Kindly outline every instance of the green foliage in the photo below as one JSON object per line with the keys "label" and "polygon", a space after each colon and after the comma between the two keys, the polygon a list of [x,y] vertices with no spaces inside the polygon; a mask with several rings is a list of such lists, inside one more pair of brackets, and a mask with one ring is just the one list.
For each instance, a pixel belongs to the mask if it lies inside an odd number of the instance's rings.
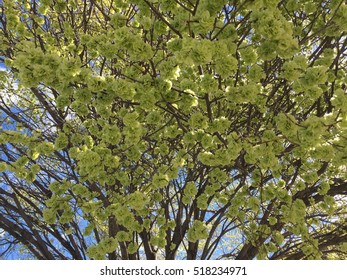
{"label": "green foliage", "polygon": [[[149,259],[172,259],[180,257],[194,259],[222,258],[243,259],[310,259],[346,257],[346,197],[347,135],[346,58],[347,6],[344,1],[286,1],[270,0],[248,1],[198,1],[138,0],[96,1],[66,0],[16,1],[4,0],[1,4],[2,17],[6,23],[0,26],[0,57],[5,59],[7,70],[1,72],[0,87],[5,96],[0,99],[0,163],[1,213],[6,219],[0,225],[22,243],[17,233],[24,232],[36,238],[28,240],[28,248],[36,258]],[[40,240],[55,240],[44,249]],[[53,242],[60,244],[63,253],[55,252]]]}

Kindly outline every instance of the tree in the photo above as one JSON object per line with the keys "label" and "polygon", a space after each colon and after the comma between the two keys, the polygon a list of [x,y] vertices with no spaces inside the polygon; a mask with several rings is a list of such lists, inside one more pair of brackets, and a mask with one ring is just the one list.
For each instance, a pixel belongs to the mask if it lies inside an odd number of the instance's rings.
{"label": "tree", "polygon": [[1,4],[0,55],[7,68],[1,72],[0,189],[0,224],[2,253],[21,244],[24,253],[38,259],[316,259],[346,258],[347,236],[346,196],[347,192],[347,103],[346,88],[347,6],[343,0],[313,1],[244,0],[240,1],[171,0],[3,0]]}

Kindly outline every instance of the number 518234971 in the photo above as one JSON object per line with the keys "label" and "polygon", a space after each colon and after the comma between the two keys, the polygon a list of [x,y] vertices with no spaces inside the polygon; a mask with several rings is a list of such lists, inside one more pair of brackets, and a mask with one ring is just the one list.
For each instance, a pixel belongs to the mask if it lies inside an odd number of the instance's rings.
{"label": "number 518234971", "polygon": [[194,275],[236,275],[245,276],[247,275],[246,271],[246,267],[194,267]]}

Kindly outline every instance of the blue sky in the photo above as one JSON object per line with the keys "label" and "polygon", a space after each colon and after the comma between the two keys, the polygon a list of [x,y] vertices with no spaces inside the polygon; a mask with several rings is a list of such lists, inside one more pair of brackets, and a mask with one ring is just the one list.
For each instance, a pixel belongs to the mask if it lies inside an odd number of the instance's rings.
{"label": "blue sky", "polygon": [[4,57],[0,56],[0,70],[3,71],[7,68],[6,67],[3,61],[4,61]]}

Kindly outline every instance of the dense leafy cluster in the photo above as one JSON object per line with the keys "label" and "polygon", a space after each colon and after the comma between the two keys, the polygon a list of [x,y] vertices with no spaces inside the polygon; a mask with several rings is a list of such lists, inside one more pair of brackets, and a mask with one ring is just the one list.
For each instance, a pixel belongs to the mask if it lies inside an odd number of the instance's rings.
{"label": "dense leafy cluster", "polygon": [[341,0],[309,0],[289,1],[269,0],[217,1],[199,0],[34,0],[3,0],[0,6],[0,59],[6,63],[6,70],[1,72],[0,131],[0,226],[6,233],[1,244],[9,249],[19,242],[33,257],[41,259],[177,259],[309,259],[346,258],[347,226],[346,222],[347,166],[347,4]]}

